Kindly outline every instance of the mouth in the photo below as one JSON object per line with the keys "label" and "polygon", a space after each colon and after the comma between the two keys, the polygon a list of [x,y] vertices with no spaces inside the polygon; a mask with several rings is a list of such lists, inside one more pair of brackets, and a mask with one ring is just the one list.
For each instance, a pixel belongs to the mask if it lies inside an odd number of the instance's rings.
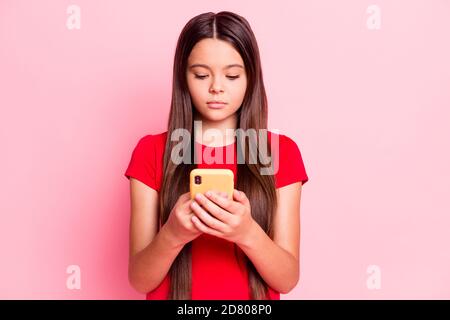
{"label": "mouth", "polygon": [[221,101],[209,101],[211,102],[207,102],[208,107],[212,109],[221,109],[225,107],[226,105],[226,103]]}

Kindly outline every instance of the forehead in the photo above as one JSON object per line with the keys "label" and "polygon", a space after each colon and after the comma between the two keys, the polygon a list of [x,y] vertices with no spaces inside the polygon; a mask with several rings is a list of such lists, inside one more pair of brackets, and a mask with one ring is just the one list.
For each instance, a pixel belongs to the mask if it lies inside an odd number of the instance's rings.
{"label": "forehead", "polygon": [[200,41],[196,43],[191,52],[188,59],[188,64],[205,64],[213,68],[217,67],[220,68],[233,64],[239,64],[243,65],[243,61],[242,58],[238,52],[232,45],[227,42],[222,40],[216,39],[207,38]]}

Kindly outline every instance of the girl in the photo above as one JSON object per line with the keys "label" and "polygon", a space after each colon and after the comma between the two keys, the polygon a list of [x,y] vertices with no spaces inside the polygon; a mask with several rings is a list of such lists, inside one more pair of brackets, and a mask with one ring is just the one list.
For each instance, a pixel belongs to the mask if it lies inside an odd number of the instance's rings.
{"label": "girl", "polygon": [[[242,154],[246,153],[242,146],[236,143],[235,136],[225,133],[238,129],[259,131],[267,128],[267,103],[257,42],[247,20],[232,12],[223,11],[218,13],[205,13],[192,18],[183,29],[178,40],[174,59],[172,99],[167,131],[142,137],[134,149],[125,176],[130,179],[131,209],[130,236],[129,281],[136,290],[146,294],[147,299],[278,299],[281,293],[288,293],[299,281],[299,252],[301,187],[308,179],[298,145],[287,136],[267,131],[267,144],[276,138],[279,143],[279,151],[272,155],[278,169],[273,175],[260,175],[262,165],[259,160],[255,163],[244,157],[245,163],[232,162],[206,163],[191,158],[187,163],[175,164],[171,157],[175,143],[170,136],[176,129],[184,129],[191,133],[189,145],[191,151],[196,148],[198,154],[224,155],[229,151]],[[233,171],[235,178],[235,188],[232,199],[228,199],[213,191],[211,195],[199,195],[192,201],[189,194],[189,172],[195,168],[227,168]],[[225,141],[215,140],[207,144],[206,136],[194,129],[194,120],[201,122],[203,132],[214,128]]]}

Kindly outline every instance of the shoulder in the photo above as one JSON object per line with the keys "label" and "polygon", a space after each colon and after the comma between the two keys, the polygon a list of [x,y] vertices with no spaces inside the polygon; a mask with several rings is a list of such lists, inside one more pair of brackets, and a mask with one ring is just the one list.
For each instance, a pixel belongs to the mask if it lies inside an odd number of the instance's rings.
{"label": "shoulder", "polygon": [[162,168],[163,154],[165,143],[166,132],[159,132],[161,133],[146,134],[139,139],[134,149],[128,166],[124,175],[128,178],[132,177],[146,184],[158,192],[160,187],[162,178]]}
{"label": "shoulder", "polygon": [[140,137],[135,145],[133,152],[133,158],[141,159],[148,163],[154,163],[158,161],[162,156],[164,152],[165,142],[165,137],[167,132],[162,132],[158,133],[146,134]]}
{"label": "shoulder", "polygon": [[278,140],[280,151],[292,150],[294,151],[299,149],[299,148],[296,142],[292,138],[287,135],[270,131],[269,129],[268,132],[268,138],[271,142],[275,142],[275,144]]}
{"label": "shoulder", "polygon": [[301,158],[301,155],[299,147],[296,141],[289,136],[284,134],[268,131],[268,140],[270,141],[272,150],[276,151],[275,152],[274,156],[280,160],[280,164],[284,166],[292,160],[296,160],[296,158]]}
{"label": "shoulder", "polygon": [[163,132],[155,133],[151,134],[147,134],[141,137],[138,142],[137,147],[148,150],[151,149],[156,150],[163,149],[163,148],[165,144],[167,133],[167,131]]}
{"label": "shoulder", "polygon": [[153,139],[156,144],[161,144],[161,143],[165,144],[168,132],[166,131],[162,131],[164,132],[160,132],[152,134]]}
{"label": "shoulder", "polygon": [[271,141],[271,147],[274,152],[272,155],[274,157],[276,186],[278,188],[285,186],[294,182],[302,181],[304,185],[308,180],[308,178],[303,161],[299,146],[296,141],[289,136],[284,134],[271,132],[269,130],[269,138]]}

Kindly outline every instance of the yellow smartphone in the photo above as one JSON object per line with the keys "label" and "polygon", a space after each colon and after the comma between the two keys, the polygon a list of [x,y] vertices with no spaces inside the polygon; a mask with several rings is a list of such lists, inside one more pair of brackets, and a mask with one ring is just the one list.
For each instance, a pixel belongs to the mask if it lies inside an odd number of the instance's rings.
{"label": "yellow smartphone", "polygon": [[204,194],[206,191],[211,190],[226,192],[228,199],[232,199],[233,195],[234,185],[234,175],[232,170],[228,169],[217,169],[197,168],[190,171],[190,189],[191,199],[194,199],[196,193],[200,193]]}

